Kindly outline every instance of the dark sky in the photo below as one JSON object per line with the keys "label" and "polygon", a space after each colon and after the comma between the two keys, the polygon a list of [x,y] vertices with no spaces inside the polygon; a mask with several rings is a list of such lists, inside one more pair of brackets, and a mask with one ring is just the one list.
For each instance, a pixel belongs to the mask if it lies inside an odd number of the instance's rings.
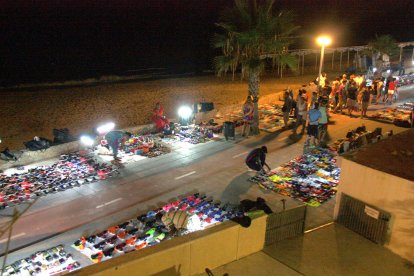
{"label": "dark sky", "polygon": [[[104,1],[51,1],[9,1],[0,5],[0,80],[53,79],[81,78],[88,75],[123,72],[129,69],[156,67],[167,67],[185,71],[209,69],[214,52],[210,47],[211,37],[215,30],[214,24],[217,20],[219,12],[225,7],[232,5],[233,0],[162,0],[128,1],[124,0]],[[314,47],[312,38],[321,31],[328,32],[335,36],[335,46],[341,46],[365,44],[377,34],[390,34],[399,41],[414,41],[414,1],[402,0],[353,0],[307,0],[278,0],[276,6],[294,11],[297,16],[296,21],[301,27],[296,47]]]}

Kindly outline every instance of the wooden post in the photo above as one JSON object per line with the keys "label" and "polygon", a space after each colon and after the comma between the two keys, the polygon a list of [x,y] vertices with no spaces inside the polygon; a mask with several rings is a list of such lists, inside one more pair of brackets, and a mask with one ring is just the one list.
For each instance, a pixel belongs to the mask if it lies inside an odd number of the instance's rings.
{"label": "wooden post", "polygon": [[400,52],[399,61],[401,64],[402,59],[403,49],[404,48],[400,46]]}
{"label": "wooden post", "polygon": [[409,64],[409,68],[410,67],[414,66],[414,46],[413,48],[412,56],[411,63]]}
{"label": "wooden post", "polygon": [[355,56],[356,65],[355,63],[356,67],[357,70],[359,68],[358,64],[359,66],[359,53],[357,49]]}
{"label": "wooden post", "polygon": [[298,54],[298,62],[297,66],[299,67],[297,69],[300,73],[300,68],[301,58],[300,54]]}
{"label": "wooden post", "polygon": [[315,70],[316,72],[318,69],[318,53],[316,53],[316,57]]}
{"label": "wooden post", "polygon": [[348,48],[348,53],[347,66],[349,69],[349,63],[350,55],[349,57],[350,53],[349,55],[349,50]]}
{"label": "wooden post", "polygon": [[332,57],[332,71],[334,68],[334,53],[335,53],[333,50]]}
{"label": "wooden post", "polygon": [[[305,55],[303,52],[302,59],[302,76],[304,73],[304,69],[305,57],[304,59]],[[414,48],[413,50],[413,55],[414,53]]]}
{"label": "wooden post", "polygon": [[342,56],[343,52],[341,50],[340,55],[340,71],[342,71]]}

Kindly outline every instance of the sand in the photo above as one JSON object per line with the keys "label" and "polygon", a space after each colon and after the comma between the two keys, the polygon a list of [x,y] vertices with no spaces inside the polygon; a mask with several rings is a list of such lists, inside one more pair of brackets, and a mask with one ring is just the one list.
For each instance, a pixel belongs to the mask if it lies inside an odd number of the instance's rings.
{"label": "sand", "polygon": [[[6,90],[0,91],[3,101],[0,111],[0,136],[3,140],[2,147],[6,146],[15,150],[24,148],[23,142],[30,140],[35,136],[40,136],[53,140],[52,128],[67,128],[75,135],[90,131],[100,123],[108,121],[114,121],[118,128],[122,128],[151,123],[151,112],[156,102],[160,101],[164,106],[167,118],[175,118],[177,108],[183,104],[192,104],[203,100],[213,102],[217,108],[227,105],[241,104],[247,94],[247,82],[239,79],[232,81],[230,77],[203,76],[199,77],[155,80],[124,83],[106,84],[91,86],[46,89]],[[260,95],[266,95],[281,91],[288,86],[295,88],[311,79],[313,76],[291,77],[280,79],[270,76],[262,78],[260,86]]]}

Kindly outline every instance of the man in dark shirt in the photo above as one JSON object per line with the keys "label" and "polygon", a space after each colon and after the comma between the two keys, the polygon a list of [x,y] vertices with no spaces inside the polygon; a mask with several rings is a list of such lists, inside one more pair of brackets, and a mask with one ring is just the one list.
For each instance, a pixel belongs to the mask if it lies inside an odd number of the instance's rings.
{"label": "man in dark shirt", "polygon": [[291,90],[287,89],[284,94],[284,104],[282,108],[284,124],[283,128],[288,128],[288,122],[290,114],[293,108],[293,99],[291,95],[290,96],[291,91],[290,93]]}
{"label": "man in dark shirt", "polygon": [[124,143],[130,136],[131,138],[131,133],[119,130],[112,130],[105,135],[105,139],[107,140],[109,146],[112,148],[113,156],[115,160],[119,160],[118,156],[117,156],[120,143]]}
{"label": "man in dark shirt", "polygon": [[266,160],[267,148],[266,146],[262,146],[251,151],[246,158],[245,162],[247,166],[251,169],[256,171],[259,173],[265,173],[264,166],[266,166],[269,171],[271,170],[267,163],[264,161]]}
{"label": "man in dark shirt", "polygon": [[352,117],[352,113],[355,108],[356,108],[357,104],[357,91],[358,89],[356,85],[355,81],[352,81],[348,88],[347,95],[347,105],[349,116]]}

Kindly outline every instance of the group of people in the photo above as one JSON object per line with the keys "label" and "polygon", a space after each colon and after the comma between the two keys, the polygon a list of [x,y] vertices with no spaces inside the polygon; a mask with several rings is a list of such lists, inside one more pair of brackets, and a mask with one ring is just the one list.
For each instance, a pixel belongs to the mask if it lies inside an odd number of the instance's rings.
{"label": "group of people", "polygon": [[320,141],[321,145],[326,139],[328,122],[328,110],[329,102],[328,97],[313,90],[310,98],[308,95],[307,87],[303,86],[298,93],[296,99],[294,99],[293,91],[289,89],[285,90],[284,95],[284,104],[282,108],[284,124],[284,129],[289,128],[288,121],[290,116],[292,115],[296,118],[296,122],[293,126],[294,133],[296,134],[299,127],[301,128],[300,134],[304,134],[306,126],[306,122],[308,122],[307,127],[308,138],[306,142],[308,144],[312,144],[317,145]]}
{"label": "group of people", "polygon": [[367,81],[360,75],[349,75],[344,74],[342,77],[338,77],[332,82],[332,86],[328,81],[325,81],[325,86],[323,87],[321,93],[329,97],[330,106],[330,110],[335,113],[339,111],[342,113],[345,108],[351,118],[354,111],[361,112],[361,117],[367,117],[366,113],[369,105],[372,104],[377,104],[381,102],[385,104],[391,104],[396,101],[398,97],[398,93],[397,89],[399,81],[391,76],[387,78],[380,77],[373,80],[371,85],[368,85]]}
{"label": "group of people", "polygon": [[289,128],[289,117],[296,117],[296,123],[292,126],[295,133],[300,126],[301,128],[301,133],[304,133],[307,121],[308,138],[307,143],[311,145],[324,145],[327,134],[327,129],[329,117],[329,112],[336,113],[343,113],[347,112],[350,117],[354,117],[353,112],[360,112],[361,118],[367,117],[367,111],[370,104],[377,104],[379,103],[390,104],[396,101],[398,96],[398,81],[391,76],[387,78],[378,78],[372,81],[372,85],[368,85],[366,81],[362,75],[346,74],[336,77],[334,81],[330,82],[327,77],[327,73],[322,73],[319,78],[307,85],[303,85],[295,98],[292,89],[286,89],[284,93],[284,103],[282,108],[284,124],[284,129]]}

